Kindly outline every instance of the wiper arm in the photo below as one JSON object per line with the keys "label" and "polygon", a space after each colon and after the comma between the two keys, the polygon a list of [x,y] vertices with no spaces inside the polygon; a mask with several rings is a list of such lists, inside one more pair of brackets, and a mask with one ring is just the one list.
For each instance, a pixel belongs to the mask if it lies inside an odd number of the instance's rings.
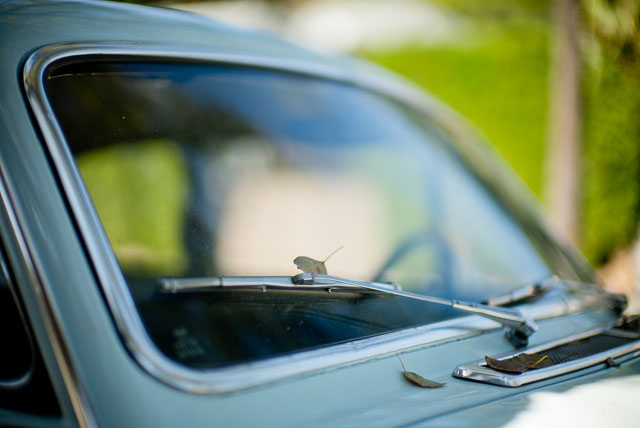
{"label": "wiper arm", "polygon": [[627,298],[622,294],[611,293],[598,288],[595,284],[561,279],[554,274],[544,279],[530,283],[524,286],[507,293],[490,297],[481,302],[491,306],[502,306],[520,302],[527,299],[543,295],[553,289],[563,289],[572,293],[580,293],[598,296],[605,300],[611,308],[620,313],[624,312],[627,306]]}
{"label": "wiper arm", "polygon": [[[363,287],[342,282],[324,283],[295,281],[298,276],[228,276],[193,278],[159,278],[158,283],[161,291],[173,293],[192,292],[220,289],[288,289],[305,290],[320,289],[329,291],[336,290],[356,290],[361,291]],[[401,290],[401,287],[395,284],[385,283],[371,283],[376,285],[376,289],[393,290]],[[328,277],[328,275],[313,275],[316,277]]]}
{"label": "wiper arm", "polygon": [[539,296],[544,294],[560,283],[559,277],[553,275],[543,280],[530,283],[507,293],[489,297],[482,302],[490,306],[502,306],[522,301],[530,298]]}
{"label": "wiper arm", "polygon": [[515,347],[522,347],[528,345],[528,339],[538,328],[534,321],[523,316],[519,310],[510,308],[498,308],[481,304],[447,299],[408,292],[400,289],[392,289],[380,287],[381,283],[353,280],[327,275],[322,275],[303,273],[293,277],[294,283],[307,285],[311,284],[324,285],[343,285],[378,291],[384,293],[451,307],[455,309],[479,315],[493,320],[509,328],[506,336]]}
{"label": "wiper arm", "polygon": [[528,339],[538,328],[534,321],[525,317],[517,309],[493,307],[477,303],[473,303],[447,299],[408,292],[395,285],[377,282],[359,281],[328,275],[303,273],[293,276],[233,277],[186,278],[163,278],[159,280],[159,286],[162,291],[174,293],[192,291],[202,291],[214,289],[234,288],[285,289],[322,289],[333,290],[352,289],[369,290],[451,307],[455,309],[471,313],[491,319],[509,328],[506,336],[515,347],[522,347],[527,345]]}

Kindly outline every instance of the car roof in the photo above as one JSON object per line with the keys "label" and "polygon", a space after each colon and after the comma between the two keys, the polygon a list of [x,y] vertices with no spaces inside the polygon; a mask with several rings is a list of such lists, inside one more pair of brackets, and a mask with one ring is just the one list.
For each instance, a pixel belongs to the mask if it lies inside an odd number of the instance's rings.
{"label": "car roof", "polygon": [[313,60],[314,56],[308,51],[263,33],[240,30],[195,14],[170,9],[101,1],[71,0],[54,1],[46,0],[10,0],[0,3],[0,24],[3,29],[2,39],[8,39],[16,46],[78,42],[110,41],[184,44],[219,50],[229,50],[254,55],[286,55]]}
{"label": "car roof", "polygon": [[314,51],[264,32],[241,29],[194,14],[170,9],[100,1],[69,0],[59,1],[35,0],[8,0],[0,4],[0,38],[5,57],[0,59],[4,64],[16,58],[24,61],[26,55],[44,46],[58,44],[96,43],[161,44],[183,51],[214,52],[219,55],[228,54],[238,57],[277,60],[287,63],[305,64],[306,68],[315,68],[326,73],[379,75],[388,81],[390,74],[369,64],[344,55],[335,55]]}

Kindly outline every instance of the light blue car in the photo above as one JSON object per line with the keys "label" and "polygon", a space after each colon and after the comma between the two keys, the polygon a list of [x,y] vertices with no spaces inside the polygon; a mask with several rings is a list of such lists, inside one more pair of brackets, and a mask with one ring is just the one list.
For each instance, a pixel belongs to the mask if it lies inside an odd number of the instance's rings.
{"label": "light blue car", "polygon": [[[623,404],[640,372],[640,331],[636,319],[623,316],[625,298],[600,291],[595,273],[574,247],[551,236],[527,190],[463,121],[437,101],[382,70],[356,59],[326,56],[265,35],[241,31],[185,13],[123,4],[11,0],[0,2],[0,246],[0,425],[19,427],[239,427],[518,426],[637,421],[638,411]],[[600,385],[610,388],[596,399],[567,400]],[[549,403],[562,403],[554,414]]]}

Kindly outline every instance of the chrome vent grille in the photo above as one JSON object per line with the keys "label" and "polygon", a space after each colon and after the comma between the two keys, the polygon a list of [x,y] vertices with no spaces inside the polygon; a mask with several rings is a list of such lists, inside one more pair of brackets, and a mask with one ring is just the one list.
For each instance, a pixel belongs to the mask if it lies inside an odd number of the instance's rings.
{"label": "chrome vent grille", "polygon": [[573,342],[561,345],[542,351],[543,354],[546,354],[548,359],[555,364],[560,364],[573,361],[597,354],[619,347],[627,345],[638,340],[625,337],[620,337],[611,335],[604,333]]}
{"label": "chrome vent grille", "polygon": [[640,335],[635,332],[619,329],[594,332],[590,337],[577,337],[559,343],[557,342],[544,344],[511,353],[494,357],[500,360],[509,358],[524,352],[530,354],[536,353],[545,355],[553,364],[547,367],[527,370],[523,373],[507,373],[488,367],[484,359],[458,366],[453,372],[453,376],[464,379],[478,381],[502,386],[515,387],[565,374],[599,364],[616,365],[631,358],[640,357]]}

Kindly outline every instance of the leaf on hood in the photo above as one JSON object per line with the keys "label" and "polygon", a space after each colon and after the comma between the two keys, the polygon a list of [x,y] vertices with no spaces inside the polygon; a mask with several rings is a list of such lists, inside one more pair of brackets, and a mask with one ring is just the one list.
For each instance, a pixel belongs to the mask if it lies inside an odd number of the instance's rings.
{"label": "leaf on hood", "polygon": [[549,355],[535,354],[530,354],[522,353],[509,358],[500,360],[485,355],[485,360],[488,366],[496,370],[513,373],[523,373],[530,369],[535,369],[552,366],[554,364],[546,358]]}
{"label": "leaf on hood", "polygon": [[440,383],[433,381],[427,379],[421,376],[414,372],[404,370],[404,375],[409,381],[421,387],[426,388],[436,388],[443,387],[445,383]]}
{"label": "leaf on hood", "polygon": [[304,256],[299,256],[294,259],[294,264],[301,270],[305,273],[318,274],[327,274],[327,270],[325,264],[328,259],[344,247],[341,246],[335,250],[327,257],[324,260],[320,261]]}
{"label": "leaf on hood", "polygon": [[445,385],[444,383],[440,383],[433,381],[427,379],[414,372],[407,371],[405,368],[403,363],[398,354],[396,354],[401,363],[403,369],[403,373],[406,379],[412,383],[424,388],[437,388],[441,387]]}

